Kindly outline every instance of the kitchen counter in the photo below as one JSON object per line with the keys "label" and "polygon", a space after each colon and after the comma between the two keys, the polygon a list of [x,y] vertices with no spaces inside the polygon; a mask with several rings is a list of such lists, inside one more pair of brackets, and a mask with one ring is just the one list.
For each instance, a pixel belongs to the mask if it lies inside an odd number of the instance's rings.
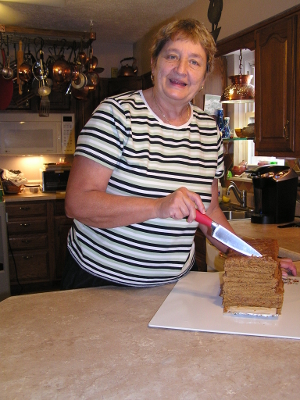
{"label": "kitchen counter", "polygon": [[36,192],[38,193],[32,193],[29,191],[23,191],[23,192],[16,194],[5,194],[4,197],[5,202],[10,202],[29,201],[50,200],[64,199],[65,197],[65,192],[55,192],[51,193],[51,192],[44,193],[41,191]]}
{"label": "kitchen counter", "polygon": [[[300,253],[300,227],[293,227],[279,228],[278,226],[287,225],[285,224],[259,224],[251,223],[251,219],[246,219],[242,220],[231,220],[230,223],[234,230],[237,235],[243,238],[253,238],[257,239],[266,238],[272,238],[277,239],[280,248],[286,249],[296,253]],[[295,222],[300,223],[300,218],[295,218]]]}
{"label": "kitchen counter", "polygon": [[0,391],[2,400],[19,399],[152,399],[268,399],[299,399],[300,341],[293,340],[151,328],[147,325],[174,286],[167,285],[149,289],[119,288],[110,287],[45,293],[12,297],[2,301],[0,309],[0,360],[1,368]]}

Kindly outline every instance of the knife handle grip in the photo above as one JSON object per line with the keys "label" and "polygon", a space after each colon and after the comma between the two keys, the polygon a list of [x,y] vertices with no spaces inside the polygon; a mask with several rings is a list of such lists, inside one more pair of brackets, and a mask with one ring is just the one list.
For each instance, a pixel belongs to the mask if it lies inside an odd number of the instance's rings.
{"label": "knife handle grip", "polygon": [[195,220],[201,224],[208,226],[206,227],[211,227],[213,221],[212,220],[212,219],[205,214],[200,213],[197,209],[196,212],[196,216]]}

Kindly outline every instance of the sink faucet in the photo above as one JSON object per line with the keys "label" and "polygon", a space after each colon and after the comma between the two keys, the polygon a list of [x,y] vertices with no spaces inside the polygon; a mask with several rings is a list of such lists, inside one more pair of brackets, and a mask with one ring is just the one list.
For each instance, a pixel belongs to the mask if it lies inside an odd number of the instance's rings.
{"label": "sink faucet", "polygon": [[243,208],[246,208],[247,206],[247,191],[245,190],[239,190],[236,184],[232,181],[230,181],[230,184],[227,189],[227,196],[229,196],[230,192],[231,188],[232,189],[234,193],[236,198]]}

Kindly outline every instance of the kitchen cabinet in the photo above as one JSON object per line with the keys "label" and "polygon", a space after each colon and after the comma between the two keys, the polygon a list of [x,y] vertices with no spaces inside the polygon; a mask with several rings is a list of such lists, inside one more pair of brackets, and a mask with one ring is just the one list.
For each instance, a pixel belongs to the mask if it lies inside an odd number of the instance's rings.
{"label": "kitchen cabinet", "polygon": [[298,154],[300,149],[299,124],[296,126],[296,114],[300,112],[300,109],[296,110],[296,83],[299,78],[299,68],[297,71],[297,60],[300,56],[297,52],[297,26],[299,23],[299,13],[270,24],[256,31],[256,49],[255,53],[256,59],[255,63],[256,67],[256,98],[255,96],[256,110],[255,114],[256,122],[256,151],[260,154],[282,155],[282,153],[292,156]]}
{"label": "kitchen cabinet", "polygon": [[199,271],[205,272],[207,271],[206,258],[206,238],[205,236],[200,229],[197,229],[195,237],[195,255],[197,266]]}
{"label": "kitchen cabinet", "polygon": [[58,288],[66,253],[66,239],[72,220],[67,218],[64,213],[64,200],[48,200],[42,201],[26,201],[6,203],[6,211],[8,215],[8,220],[9,264],[10,273],[11,293],[16,294],[34,291],[41,291],[53,288]]}
{"label": "kitchen cabinet", "polygon": [[67,250],[67,236],[70,228],[72,224],[72,219],[66,217],[64,209],[64,200],[56,200],[54,203],[54,219],[55,243],[54,241],[55,247],[55,278],[59,280],[61,279]]}
{"label": "kitchen cabinet", "polygon": [[7,226],[8,230],[9,254],[10,279],[12,287],[12,294],[16,290],[20,289],[19,285],[43,283],[51,280],[51,271],[50,264],[51,260],[47,219],[47,202],[21,202],[6,205],[6,209],[8,216],[8,221]]}
{"label": "kitchen cabinet", "polygon": [[232,52],[245,48],[255,51],[255,150],[257,155],[298,158],[300,157],[300,93],[299,89],[300,71],[300,6],[294,7],[233,35],[217,42],[217,57],[226,55]]}

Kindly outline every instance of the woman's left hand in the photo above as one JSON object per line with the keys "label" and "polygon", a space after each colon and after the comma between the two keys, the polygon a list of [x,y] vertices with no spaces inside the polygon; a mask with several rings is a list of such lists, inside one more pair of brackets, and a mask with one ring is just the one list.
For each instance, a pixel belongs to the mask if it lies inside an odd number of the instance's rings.
{"label": "woman's left hand", "polygon": [[297,274],[297,270],[295,265],[291,259],[287,258],[283,258],[281,259],[280,260],[280,265],[283,277],[288,277],[286,276],[291,275],[296,276]]}

